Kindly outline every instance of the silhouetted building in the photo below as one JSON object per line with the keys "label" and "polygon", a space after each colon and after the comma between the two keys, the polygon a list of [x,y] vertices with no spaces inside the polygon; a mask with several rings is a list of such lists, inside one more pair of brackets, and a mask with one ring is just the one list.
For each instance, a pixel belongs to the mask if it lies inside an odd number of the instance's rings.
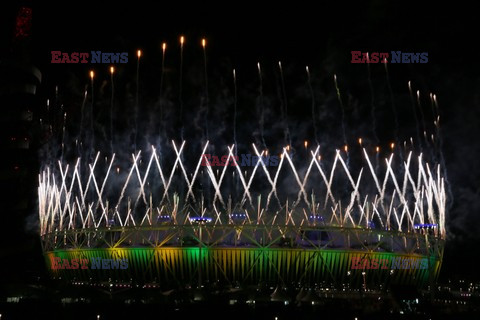
{"label": "silhouetted building", "polygon": [[2,165],[0,169],[0,185],[2,204],[0,230],[0,238],[4,247],[1,255],[2,263],[1,272],[8,272],[9,278],[1,277],[6,281],[26,280],[23,274],[31,263],[25,260],[33,259],[30,254],[25,254],[36,242],[33,234],[31,237],[24,235],[28,217],[36,212],[36,191],[38,178],[38,165],[37,154],[41,129],[40,129],[37,110],[39,104],[36,95],[38,87],[41,82],[41,73],[31,62],[31,31],[32,9],[27,7],[20,7],[8,13],[7,20],[14,24],[12,38],[1,39],[3,51],[0,55],[0,149],[2,153]]}

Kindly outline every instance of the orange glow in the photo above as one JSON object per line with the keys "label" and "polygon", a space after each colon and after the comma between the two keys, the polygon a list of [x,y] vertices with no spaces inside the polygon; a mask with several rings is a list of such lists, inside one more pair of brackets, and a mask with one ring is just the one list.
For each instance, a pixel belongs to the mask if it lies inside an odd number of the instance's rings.
{"label": "orange glow", "polygon": [[359,138],[358,141],[361,146],[362,144],[362,138]]}
{"label": "orange glow", "polygon": [[202,40],[202,47],[205,48],[206,46],[206,40],[204,37]]}
{"label": "orange glow", "polygon": [[164,43],[166,42],[162,43],[162,49],[164,53],[166,49],[166,43]]}
{"label": "orange glow", "polygon": [[376,148],[376,149],[377,154],[380,150],[380,147],[378,145]]}
{"label": "orange glow", "polygon": [[142,54],[141,50],[137,50],[137,57],[140,58]]}
{"label": "orange glow", "polygon": [[114,72],[114,68],[112,65],[110,68],[110,73],[113,74]]}
{"label": "orange glow", "polygon": [[181,36],[180,39],[180,43],[183,47],[184,42],[185,38],[184,40],[184,36]]}
{"label": "orange glow", "polygon": [[391,149],[394,149],[395,144],[392,142],[390,145]]}
{"label": "orange glow", "polygon": [[308,146],[308,141],[305,141],[304,144],[305,148],[309,147]]}
{"label": "orange glow", "polygon": [[90,71],[90,77],[93,81],[94,75],[94,71]]}
{"label": "orange glow", "polygon": [[344,147],[344,151],[347,152],[348,152],[348,145],[345,145]]}

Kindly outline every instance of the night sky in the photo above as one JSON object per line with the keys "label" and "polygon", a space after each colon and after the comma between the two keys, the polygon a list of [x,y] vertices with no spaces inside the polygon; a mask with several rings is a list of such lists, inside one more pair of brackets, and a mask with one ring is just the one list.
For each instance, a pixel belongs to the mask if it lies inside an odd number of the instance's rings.
{"label": "night sky", "polygon": [[[31,57],[44,76],[39,95],[41,102],[53,96],[55,85],[59,85],[67,109],[77,105],[92,65],[51,65],[50,50],[86,52],[97,49],[106,52],[129,52],[130,62],[121,68],[125,78],[134,81],[137,48],[145,52],[141,67],[142,99],[147,107],[158,84],[162,42],[167,42],[167,68],[178,69],[180,34],[186,37],[184,56],[186,85],[184,95],[198,97],[197,84],[202,79],[203,58],[200,40],[206,36],[211,100],[231,94],[222,91],[231,81],[232,67],[240,74],[238,86],[255,93],[256,65],[259,60],[265,68],[267,89],[274,97],[278,60],[284,65],[292,122],[300,127],[312,120],[309,109],[291,106],[309,100],[305,86],[305,66],[309,65],[314,76],[314,86],[321,116],[327,120],[338,118],[339,110],[335,104],[334,73],[337,77],[346,103],[348,139],[353,139],[371,126],[371,121],[363,112],[355,113],[356,106],[367,105],[371,98],[366,64],[351,64],[351,50],[386,52],[397,50],[408,52],[428,52],[428,63],[389,65],[389,77],[398,110],[399,131],[407,136],[412,134],[413,123],[407,85],[409,79],[425,96],[432,92],[438,96],[442,125],[443,149],[452,196],[448,216],[448,236],[441,279],[459,275],[479,278],[470,257],[480,254],[480,150],[478,140],[480,136],[480,68],[474,46],[478,37],[474,31],[478,28],[471,17],[472,8],[419,5],[414,2],[373,0],[321,5],[318,9],[295,1],[282,5],[227,1],[215,6],[198,3],[194,5],[162,2],[154,6],[147,2],[136,1],[123,4],[94,1],[65,2],[47,5],[39,1],[32,3],[33,19]],[[372,83],[378,103],[378,143],[388,143],[392,138],[390,112],[381,110],[389,108],[391,98],[386,86],[385,70],[381,64],[371,66]],[[222,108],[219,102],[212,110],[211,121],[227,131],[231,115],[227,109],[221,117],[216,115]],[[7,50],[14,23],[2,15],[2,50]],[[185,113],[195,111],[195,104],[186,99]],[[98,65],[100,75],[108,80],[106,65]],[[229,133],[225,133],[221,142],[232,143]],[[242,122],[255,116],[245,111]],[[319,131],[332,129],[319,122]],[[311,134],[311,129],[306,129],[298,136]],[[172,87],[179,82],[171,75]],[[128,92],[129,82],[122,83]]]}

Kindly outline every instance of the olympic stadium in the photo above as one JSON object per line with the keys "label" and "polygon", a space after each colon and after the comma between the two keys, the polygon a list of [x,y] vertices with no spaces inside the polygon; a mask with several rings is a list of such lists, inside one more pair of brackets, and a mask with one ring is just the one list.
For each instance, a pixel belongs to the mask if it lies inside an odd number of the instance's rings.
{"label": "olympic stadium", "polygon": [[[53,278],[75,283],[100,283],[118,286],[142,285],[162,288],[199,287],[215,284],[236,287],[266,285],[280,287],[384,288],[393,285],[406,285],[422,288],[432,284],[438,277],[442,262],[445,235],[445,184],[440,164],[429,163],[413,150],[391,148],[384,152],[359,144],[347,150],[335,150],[329,159],[320,154],[320,147],[286,147],[279,151],[264,150],[253,144],[249,152],[258,157],[254,166],[242,167],[235,161],[236,145],[226,146],[222,152],[227,156],[226,166],[201,165],[210,147],[208,143],[201,149],[172,141],[169,147],[155,148],[127,155],[98,153],[89,159],[62,160],[45,167],[39,177],[39,212],[42,246],[47,267]],[[384,269],[353,268],[352,259],[391,261],[396,258],[427,259],[427,268]],[[127,268],[82,268],[55,268],[54,262],[97,258],[129,261]],[[268,153],[278,152],[279,166],[266,166],[263,161]]]}

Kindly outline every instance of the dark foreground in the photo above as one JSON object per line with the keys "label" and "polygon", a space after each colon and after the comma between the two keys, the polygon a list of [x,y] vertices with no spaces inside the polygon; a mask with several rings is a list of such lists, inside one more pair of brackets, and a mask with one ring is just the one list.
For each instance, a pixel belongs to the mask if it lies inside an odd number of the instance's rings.
{"label": "dark foreground", "polygon": [[201,289],[164,290],[131,286],[94,286],[78,285],[58,286],[21,285],[2,288],[0,304],[0,319],[83,319],[130,319],[163,318],[170,317],[176,319],[195,317],[214,319],[270,319],[274,320],[287,319],[318,319],[329,317],[336,319],[469,319],[480,318],[480,304],[478,295],[454,294],[450,292],[438,292],[433,295],[427,292],[412,291],[408,292],[395,290],[379,291],[320,289],[282,289],[270,287],[256,288],[225,288],[205,287]]}

